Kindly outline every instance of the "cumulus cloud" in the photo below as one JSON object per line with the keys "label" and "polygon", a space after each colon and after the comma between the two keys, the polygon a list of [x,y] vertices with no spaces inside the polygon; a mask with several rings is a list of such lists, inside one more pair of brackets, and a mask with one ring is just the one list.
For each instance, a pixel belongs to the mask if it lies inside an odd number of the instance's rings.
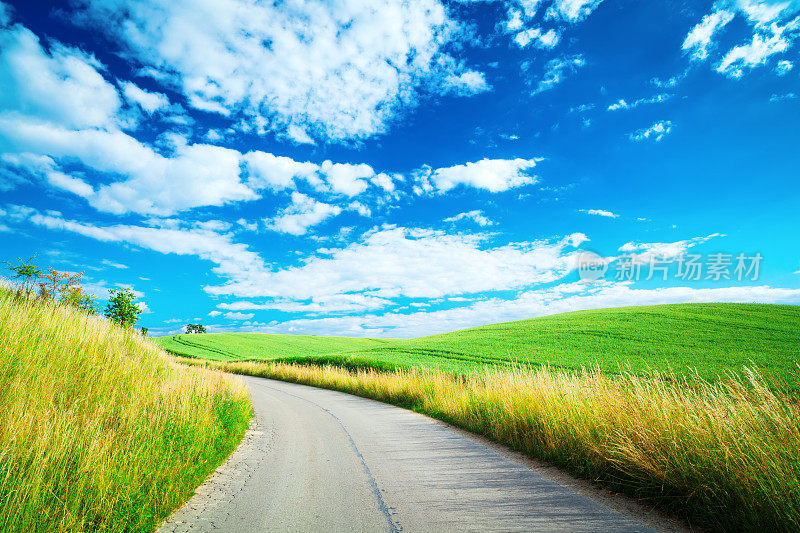
{"label": "cumulus cloud", "polygon": [[200,3],[184,0],[114,0],[92,1],[78,1],[80,8],[76,20],[99,23],[113,41],[123,43],[125,54],[182,91],[192,107],[230,117],[241,115],[260,133],[271,130],[285,133],[298,142],[310,142],[312,137],[335,141],[366,137],[383,132],[401,109],[411,107],[427,92],[471,94],[489,89],[481,73],[468,68],[449,54],[448,47],[461,39],[462,30],[437,0],[406,2],[398,0],[315,2],[256,2],[234,0]]}
{"label": "cumulus cloud", "polygon": [[559,17],[570,22],[576,22],[584,19],[596,9],[601,4],[602,0],[555,0],[548,12],[549,17]]}
{"label": "cumulus cloud", "polygon": [[267,222],[267,228],[279,232],[295,235],[303,235],[307,233],[309,228],[341,213],[341,207],[317,201],[299,192],[292,192],[292,204],[280,212],[275,218]]}
{"label": "cumulus cloud", "polygon": [[556,241],[525,242],[496,247],[485,247],[488,235],[452,235],[445,232],[423,229],[389,227],[370,232],[360,240],[341,248],[323,250],[303,260],[302,265],[271,271],[252,272],[220,286],[205,287],[210,294],[250,297],[267,297],[297,300],[318,299],[346,294],[356,294],[389,299],[404,296],[414,298],[431,298],[485,291],[502,290],[557,280],[573,269],[572,249],[586,238],[580,233]]}
{"label": "cumulus cloud", "polygon": [[[371,185],[396,198],[396,185],[405,181],[404,175],[380,173],[365,163],[311,162],[259,151],[245,153],[212,144],[192,143],[184,136],[166,130],[152,145],[141,141],[130,132],[130,107],[124,107],[116,88],[103,77],[104,67],[96,59],[80,51],[53,42],[46,52],[35,35],[20,25],[0,29],[2,43],[0,79],[0,155],[0,189],[9,190],[31,178],[84,198],[98,210],[121,215],[129,213],[163,216],[202,206],[217,206],[260,198],[262,190],[296,189],[301,182],[322,194],[354,197],[364,193]],[[426,175],[442,192],[460,184],[498,191],[534,181],[524,170],[534,164],[523,160],[486,160],[432,172],[426,167],[415,174]],[[120,89],[126,100],[146,114],[169,118],[166,113],[176,107],[163,93],[147,91],[128,81],[119,81]],[[464,71],[463,83],[476,86],[481,78]],[[288,213],[287,223],[301,213]],[[369,210],[361,201],[360,214]]]}
{"label": "cumulus cloud", "polygon": [[519,159],[484,159],[479,161],[432,170],[424,168],[417,176],[420,182],[419,192],[446,192],[460,185],[468,186],[493,192],[501,192],[519,186],[536,183],[537,179],[530,172],[541,159]]}
{"label": "cumulus cloud", "polygon": [[448,74],[444,77],[441,84],[442,87],[441,92],[444,94],[453,94],[459,96],[468,96],[489,91],[491,87],[485,78],[485,74],[474,70],[468,70]]}
{"label": "cumulus cloud", "polygon": [[178,144],[167,157],[120,130],[109,131],[94,129],[72,130],[48,123],[27,121],[22,118],[0,114],[0,139],[4,138],[11,151],[30,152],[55,158],[76,159],[93,170],[104,173],[125,175],[127,179],[100,186],[91,194],[84,195],[94,207],[100,210],[119,214],[130,212],[164,215],[185,209],[203,205],[222,205],[227,202],[256,199],[257,194],[240,181],[239,155],[237,151],[213,145],[197,145]]}
{"label": "cumulus cloud", "polygon": [[317,187],[322,184],[317,174],[319,166],[310,162],[299,162],[287,157],[259,151],[246,153],[243,158],[243,162],[248,172],[248,185],[254,189],[269,188],[275,190],[279,190],[296,187],[296,180],[303,180]]}
{"label": "cumulus cloud", "polygon": [[224,315],[225,318],[231,320],[250,320],[255,316],[254,313],[227,312]]}
{"label": "cumulus cloud", "polygon": [[674,124],[670,121],[667,120],[663,121],[659,121],[647,128],[640,129],[628,135],[630,140],[636,142],[652,139],[657,142],[661,141],[663,137],[671,132]]}
{"label": "cumulus cloud", "polygon": [[376,174],[368,164],[351,164],[333,163],[330,161],[324,161],[319,169],[326,175],[326,180],[332,192],[339,193],[349,196],[355,196],[365,191],[368,186],[367,180]]}
{"label": "cumulus cloud", "polygon": [[170,254],[196,256],[215,264],[212,272],[227,278],[239,278],[251,272],[265,271],[266,267],[261,258],[244,244],[234,243],[230,234],[221,234],[197,228],[182,228],[178,222],[172,227],[148,227],[132,225],[118,225],[102,226],[69,220],[57,215],[40,213],[36,210],[23,206],[13,206],[9,211],[11,218],[18,221],[25,220],[33,224],[50,229],[68,231],[103,242],[127,243],[164,254]]}
{"label": "cumulus cloud", "polygon": [[94,57],[74,48],[68,47],[56,42],[46,52],[42,47],[37,36],[21,25],[15,25],[8,28],[0,28],[0,109],[5,114],[16,113],[42,120],[52,120],[71,128],[104,127],[114,125],[122,102],[113,85],[106,81],[99,71],[103,68]]}
{"label": "cumulus cloud", "polygon": [[485,216],[481,210],[472,210],[472,211],[460,213],[454,216],[443,219],[444,222],[457,222],[463,220],[471,220],[480,226],[485,227],[495,224],[492,220]]}
{"label": "cumulus cloud", "polygon": [[133,83],[125,81],[121,83],[122,92],[128,102],[135,105],[139,106],[142,110],[151,115],[156,112],[162,110],[167,110],[170,106],[170,102],[168,98],[164,93],[152,92],[142,89]]}

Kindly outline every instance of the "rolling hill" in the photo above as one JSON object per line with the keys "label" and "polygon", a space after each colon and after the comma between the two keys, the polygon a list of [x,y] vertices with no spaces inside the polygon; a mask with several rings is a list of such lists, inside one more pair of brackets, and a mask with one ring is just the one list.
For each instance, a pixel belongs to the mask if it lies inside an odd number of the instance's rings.
{"label": "rolling hill", "polygon": [[648,369],[671,370],[679,374],[694,368],[702,377],[712,377],[747,366],[756,366],[772,374],[788,378],[797,370],[796,362],[800,360],[800,306],[754,304],[675,304],[580,311],[478,327],[408,340],[232,333],[169,336],[154,339],[166,350],[176,355],[221,361],[273,360],[282,362],[327,363],[348,367],[401,368],[431,368],[451,372],[468,372],[489,365],[531,364],[573,369],[596,365],[606,372],[625,370],[640,372]]}

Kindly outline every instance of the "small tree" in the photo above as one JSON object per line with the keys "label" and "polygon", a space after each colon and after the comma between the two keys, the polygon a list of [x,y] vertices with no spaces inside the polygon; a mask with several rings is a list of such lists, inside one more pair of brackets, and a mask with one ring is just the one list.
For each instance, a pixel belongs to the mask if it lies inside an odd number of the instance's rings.
{"label": "small tree", "polygon": [[148,333],[149,329],[147,327],[143,327],[142,326],[141,331],[142,336],[146,337]]}
{"label": "small tree", "polygon": [[27,296],[32,295],[37,286],[38,280],[42,276],[42,272],[32,263],[36,256],[35,255],[25,261],[18,257],[18,264],[16,265],[6,262],[9,270],[13,273],[13,277],[18,280],[19,286],[18,292]]}
{"label": "small tree", "polygon": [[186,332],[190,334],[197,334],[206,333],[206,329],[203,325],[199,324],[193,324],[191,323],[186,326]]}
{"label": "small tree", "polygon": [[135,296],[132,290],[128,288],[122,288],[120,289],[111,289],[111,297],[104,313],[107,318],[125,328],[129,328],[135,325],[138,319],[138,315],[143,311],[133,302]]}

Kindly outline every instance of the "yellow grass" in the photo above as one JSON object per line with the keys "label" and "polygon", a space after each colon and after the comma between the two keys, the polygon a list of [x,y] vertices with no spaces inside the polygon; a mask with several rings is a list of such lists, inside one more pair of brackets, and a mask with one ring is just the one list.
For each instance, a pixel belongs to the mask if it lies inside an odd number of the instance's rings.
{"label": "yellow grass", "polygon": [[750,371],[738,378],[712,382],[654,374],[646,379],[630,374],[611,378],[598,371],[569,372],[546,369],[489,370],[465,377],[429,371],[349,371],[338,367],[251,363],[193,363],[232,372],[274,378],[348,392],[411,408],[452,423],[568,469],[581,476],[599,480],[714,530],[799,531],[800,523],[800,407],[793,392]]}
{"label": "yellow grass", "polygon": [[0,288],[0,531],[150,531],[191,495],[195,487],[237,446],[251,414],[246,389],[237,379],[212,370],[192,369],[169,362],[159,348],[133,331],[125,331],[97,317],[90,317],[65,308],[11,296]]}

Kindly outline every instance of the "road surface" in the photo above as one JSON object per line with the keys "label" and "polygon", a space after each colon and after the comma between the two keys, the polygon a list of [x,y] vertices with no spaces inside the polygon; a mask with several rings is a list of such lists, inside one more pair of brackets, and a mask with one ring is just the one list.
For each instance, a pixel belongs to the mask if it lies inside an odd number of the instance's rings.
{"label": "road surface", "polygon": [[249,388],[256,417],[238,450],[197,490],[196,494],[161,527],[160,532],[196,532],[253,533],[263,531],[437,532],[442,531],[652,531],[635,518],[614,510],[551,479],[524,462],[458,430],[414,412],[338,392],[258,378],[243,377]]}

